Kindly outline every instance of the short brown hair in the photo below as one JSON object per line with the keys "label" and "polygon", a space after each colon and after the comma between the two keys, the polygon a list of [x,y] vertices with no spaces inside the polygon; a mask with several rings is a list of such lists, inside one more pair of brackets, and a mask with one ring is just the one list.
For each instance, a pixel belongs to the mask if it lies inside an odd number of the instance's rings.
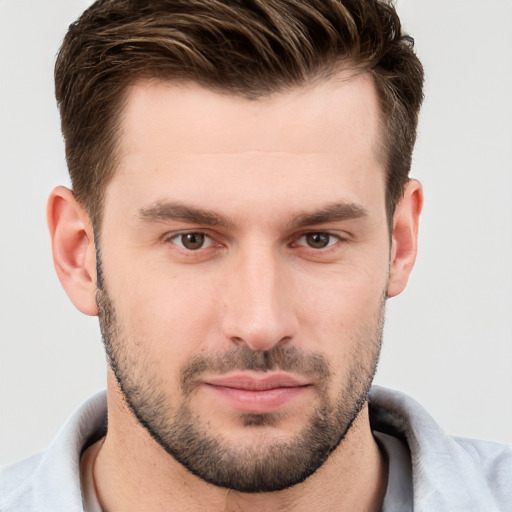
{"label": "short brown hair", "polygon": [[423,69],[413,50],[413,38],[402,34],[399,18],[390,2],[375,0],[99,0],[71,25],[58,55],[55,71],[56,95],[60,110],[68,166],[75,196],[88,212],[94,225],[100,224],[105,189],[115,170],[119,120],[127,87],[144,78],[164,80],[192,81],[208,88],[254,99],[329,76],[347,67],[370,73],[375,81],[382,112],[382,139],[387,173],[386,206],[390,224],[410,169],[419,111],[423,96]]}

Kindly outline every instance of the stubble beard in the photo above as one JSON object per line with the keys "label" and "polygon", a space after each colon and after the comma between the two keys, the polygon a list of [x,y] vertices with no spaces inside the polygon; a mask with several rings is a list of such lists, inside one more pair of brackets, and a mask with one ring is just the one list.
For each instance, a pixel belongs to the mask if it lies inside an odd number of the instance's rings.
{"label": "stubble beard", "polygon": [[[97,291],[100,326],[109,364],[116,378],[124,399],[137,420],[160,446],[193,474],[211,484],[240,492],[253,493],[279,491],[293,486],[305,480],[321,467],[335,448],[343,441],[366,402],[376,369],[381,346],[385,303],[384,297],[377,318],[372,318],[372,328],[356,343],[347,377],[335,400],[328,399],[332,372],[324,355],[316,353],[304,353],[292,345],[276,346],[268,351],[253,351],[246,347],[239,347],[222,354],[196,355],[180,371],[180,387],[175,396],[170,397],[154,373],[154,367],[144,354],[140,340],[131,340],[116,317],[114,306],[104,286]],[[301,431],[286,441],[271,441],[266,445],[236,446],[220,433],[209,432],[204,420],[191,408],[191,397],[202,374],[207,371],[219,375],[233,370],[266,372],[272,370],[290,371],[314,379],[319,404]],[[241,416],[244,428],[254,429],[279,425],[279,413],[247,414]]]}

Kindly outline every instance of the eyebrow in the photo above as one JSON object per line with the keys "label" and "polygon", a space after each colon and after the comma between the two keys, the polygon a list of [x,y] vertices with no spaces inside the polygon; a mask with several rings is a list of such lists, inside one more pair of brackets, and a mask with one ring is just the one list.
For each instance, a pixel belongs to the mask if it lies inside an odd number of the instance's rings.
{"label": "eyebrow", "polygon": [[344,221],[357,219],[367,216],[368,212],[364,207],[355,203],[343,203],[330,204],[320,209],[309,212],[299,213],[288,225],[290,229],[295,229],[327,223]]}
{"label": "eyebrow", "polygon": [[177,220],[187,222],[194,224],[212,226],[219,226],[229,228],[234,225],[231,221],[211,211],[187,206],[183,204],[174,202],[158,202],[150,206],[139,209],[138,213],[140,218],[145,221],[164,221]]}
{"label": "eyebrow", "polygon": [[[140,218],[145,221],[168,221],[175,220],[187,222],[192,224],[230,228],[234,227],[234,222],[212,211],[193,207],[187,206],[178,202],[163,202],[159,201],[150,206],[139,209],[138,213]],[[325,223],[351,220],[367,216],[367,210],[360,205],[353,203],[334,203],[310,212],[299,213],[288,223],[287,228],[291,230]]]}

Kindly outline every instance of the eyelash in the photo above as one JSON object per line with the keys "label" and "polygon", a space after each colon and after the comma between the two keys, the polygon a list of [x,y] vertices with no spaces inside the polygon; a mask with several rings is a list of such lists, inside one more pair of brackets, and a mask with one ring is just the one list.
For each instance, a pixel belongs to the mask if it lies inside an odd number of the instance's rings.
{"label": "eyelash", "polygon": [[[338,243],[343,243],[348,241],[348,237],[343,237],[336,233],[328,231],[307,231],[295,236],[289,244],[293,247],[303,247],[316,253],[325,252],[333,250]],[[176,233],[168,233],[162,237],[162,242],[166,244],[172,243],[178,247],[183,251],[188,253],[192,253],[208,249],[215,243],[215,239],[205,231],[184,231]],[[201,236],[210,242],[207,247],[201,246],[194,249],[188,248],[176,241],[187,235],[194,235]],[[330,237],[328,243],[325,247],[311,247],[305,243],[303,244],[297,243],[302,239],[309,236],[320,236]],[[218,247],[222,244],[218,243]]]}
{"label": "eyelash", "polygon": [[165,243],[172,243],[176,245],[186,252],[195,252],[206,248],[201,246],[194,250],[183,246],[175,242],[182,237],[189,235],[194,235],[201,236],[210,241],[211,245],[215,240],[207,233],[203,231],[182,231],[184,232],[173,233],[167,234],[162,237],[162,241]]}
{"label": "eyelash", "polygon": [[324,252],[328,250],[337,244],[337,243],[345,241],[340,235],[327,231],[309,231],[302,234],[296,239],[298,241],[309,236],[324,236],[330,239],[328,243],[325,247],[312,247],[306,244],[299,244],[295,241],[295,245],[303,246],[316,252],[324,251]]}

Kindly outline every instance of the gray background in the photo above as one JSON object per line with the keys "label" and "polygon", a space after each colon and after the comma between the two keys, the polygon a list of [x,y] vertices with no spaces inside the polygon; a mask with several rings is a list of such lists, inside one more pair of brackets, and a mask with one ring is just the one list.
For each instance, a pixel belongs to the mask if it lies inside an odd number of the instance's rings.
{"label": "gray background", "polygon": [[[512,3],[506,0],[399,0],[398,5],[406,30],[413,35],[427,72],[426,97],[412,174],[424,183],[426,201],[420,239],[420,254],[409,287],[403,295],[389,301],[385,342],[377,382],[407,392],[420,401],[449,433],[512,442],[512,64]],[[45,219],[47,193],[57,184],[68,184],[52,81],[54,56],[68,25],[90,3],[84,0],[0,0],[0,463],[10,463],[45,447],[65,419],[80,402],[105,384],[105,366],[97,320],[77,313],[63,292],[53,270]]]}

